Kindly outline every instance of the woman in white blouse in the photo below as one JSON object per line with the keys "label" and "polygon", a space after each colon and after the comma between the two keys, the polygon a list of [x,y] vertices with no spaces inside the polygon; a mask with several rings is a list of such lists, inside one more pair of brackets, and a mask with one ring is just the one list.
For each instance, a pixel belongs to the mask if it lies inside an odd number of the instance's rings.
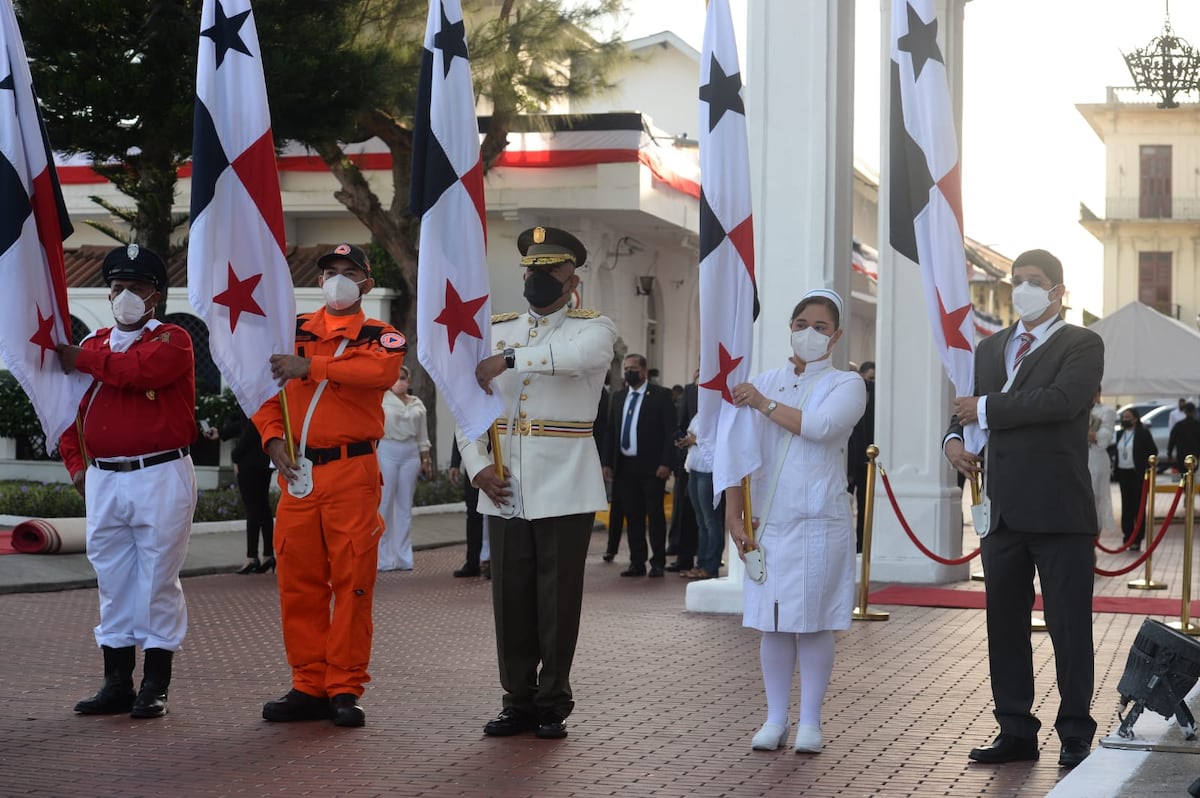
{"label": "woman in white blouse", "polygon": [[385,522],[385,529],[378,548],[378,567],[380,571],[413,569],[413,552],[411,538],[411,520],[413,499],[418,473],[431,478],[430,445],[427,428],[427,409],[418,397],[409,395],[410,373],[408,367],[402,367],[399,378],[384,396],[385,436],[378,444],[378,458],[383,481],[382,497],[379,511]]}

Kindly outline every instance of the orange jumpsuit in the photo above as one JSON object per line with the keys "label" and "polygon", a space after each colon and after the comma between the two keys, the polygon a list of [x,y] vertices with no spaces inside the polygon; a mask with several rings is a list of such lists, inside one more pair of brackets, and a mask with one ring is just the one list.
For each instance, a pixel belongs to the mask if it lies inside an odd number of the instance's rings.
{"label": "orange jumpsuit", "polygon": [[[285,387],[292,435],[298,448],[304,420],[320,380],[329,380],[318,401],[308,429],[305,454],[313,463],[313,492],[302,498],[291,497],[281,477],[282,495],[277,511],[275,544],[284,644],[293,673],[293,688],[320,697],[349,693],[361,696],[368,672],[373,627],[372,608],[377,562],[377,548],[384,524],[378,513],[381,495],[381,478],[374,447],[384,432],[383,393],[397,380],[406,350],[405,338],[390,325],[363,315],[331,316],[324,309],[298,316],[295,353],[311,360],[309,377],[290,380]],[[279,397],[269,400],[252,418],[265,445],[273,438],[285,438]],[[344,337],[350,341],[341,355],[333,356]]]}

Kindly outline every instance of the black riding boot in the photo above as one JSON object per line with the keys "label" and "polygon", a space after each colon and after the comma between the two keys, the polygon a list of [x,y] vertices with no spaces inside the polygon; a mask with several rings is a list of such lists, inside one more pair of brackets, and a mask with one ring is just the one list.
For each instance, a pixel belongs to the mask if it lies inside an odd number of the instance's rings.
{"label": "black riding boot", "polygon": [[168,688],[171,680],[173,651],[157,648],[144,649],[144,671],[143,678],[139,691],[130,711],[131,716],[135,718],[156,718],[165,716],[167,709]]}
{"label": "black riding boot", "polygon": [[129,712],[135,701],[132,677],[135,666],[135,646],[117,648],[102,646],[104,662],[104,682],[100,690],[93,696],[78,702],[73,711],[83,714],[94,715],[117,714]]}

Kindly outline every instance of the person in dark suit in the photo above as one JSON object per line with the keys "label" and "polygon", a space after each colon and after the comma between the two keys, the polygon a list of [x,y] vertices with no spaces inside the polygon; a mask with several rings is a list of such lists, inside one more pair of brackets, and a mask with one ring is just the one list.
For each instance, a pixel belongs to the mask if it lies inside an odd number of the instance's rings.
{"label": "person in dark suit", "polygon": [[[624,511],[628,532],[631,565],[620,575],[662,577],[665,565],[666,521],[663,503],[665,481],[671,474],[675,458],[674,433],[677,421],[674,402],[668,389],[649,383],[646,358],[638,353],[624,357],[623,367],[626,386],[612,397],[607,439],[602,459],[605,477],[613,479],[613,489]],[[647,573],[647,519],[649,528],[650,568]]]}
{"label": "person in dark suit", "polygon": [[449,471],[449,479],[453,485],[463,484],[466,509],[466,555],[464,565],[451,573],[456,578],[483,576],[490,578],[490,557],[483,556],[484,533],[484,519],[478,508],[479,488],[462,479],[462,457],[455,437],[452,447]]}
{"label": "person in dark suit", "polygon": [[674,551],[676,559],[664,568],[669,572],[689,572],[694,568],[699,540],[699,529],[697,517],[689,496],[689,474],[684,466],[688,447],[686,443],[688,428],[698,409],[698,384],[694,381],[681,387],[679,397],[676,401],[677,424],[673,436],[676,449],[672,514],[668,536],[668,556]]}
{"label": "person in dark suit", "polygon": [[[1116,465],[1115,472],[1121,495],[1121,520],[1123,540],[1128,541],[1132,535],[1141,504],[1142,486],[1149,459],[1152,455],[1157,456],[1158,450],[1151,434],[1133,410],[1127,409],[1121,413],[1120,420],[1121,428],[1116,435]],[[1132,551],[1139,551],[1145,536],[1145,522],[1130,547]]]}
{"label": "person in dark suit", "polygon": [[[992,744],[971,750],[969,759],[986,764],[1038,759],[1039,720],[1033,715],[1034,681],[1030,628],[1035,567],[1040,578],[1047,628],[1054,648],[1060,704],[1055,726],[1061,741],[1059,765],[1072,768],[1087,758],[1097,725],[1089,713],[1094,684],[1092,617],[1094,542],[1098,526],[1088,466],[1088,434],[1091,402],[1099,388],[1103,371],[1104,345],[1097,333],[1062,321],[1063,275],[1061,262],[1046,250],[1030,250],[1012,263],[1013,305],[1020,322],[980,342],[975,354],[975,395],[955,398],[955,414],[943,443],[945,457],[962,475],[973,479],[981,470],[990,507],[990,525],[979,531],[984,566],[990,678],[1000,732]],[[965,449],[962,426],[976,421],[988,436],[984,458]]]}
{"label": "person in dark suit", "polygon": [[875,365],[873,361],[865,361],[858,367],[858,372],[863,379],[867,390],[867,400],[866,409],[851,434],[847,446],[847,463],[848,491],[855,494],[857,510],[856,523],[856,551],[861,554],[863,546],[867,476],[867,463],[866,448],[874,442],[875,378]]}
{"label": "person in dark suit", "polygon": [[[239,418],[218,428],[208,427],[203,434],[210,440],[238,439],[231,453],[231,460],[235,467],[237,485],[246,511],[246,562],[235,574],[265,573],[276,569],[273,544],[274,520],[269,498],[271,474],[271,462],[263,450],[260,436],[255,425],[239,411]],[[257,557],[260,533],[262,542],[262,561]]]}

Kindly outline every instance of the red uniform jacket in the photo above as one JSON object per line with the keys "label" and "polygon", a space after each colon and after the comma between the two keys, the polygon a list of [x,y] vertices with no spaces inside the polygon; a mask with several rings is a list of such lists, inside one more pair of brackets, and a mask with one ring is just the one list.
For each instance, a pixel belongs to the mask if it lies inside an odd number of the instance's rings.
{"label": "red uniform jacket", "polygon": [[[307,447],[330,447],[354,442],[379,440],[384,435],[383,394],[397,379],[406,351],[405,338],[390,325],[361,313],[351,316],[330,316],[323,308],[313,313],[300,315],[297,320],[295,354],[312,360],[307,378],[289,380],[285,387],[293,436],[298,448],[305,416],[319,382],[328,379],[311,421],[306,443]],[[264,449],[272,438],[284,438],[284,426],[279,398],[275,396],[266,402],[252,420],[261,433]],[[341,355],[333,357],[343,338],[351,340]]]}
{"label": "red uniform jacket", "polygon": [[[190,445],[196,440],[194,362],[191,338],[184,329],[171,323],[144,327],[140,336],[124,353],[111,351],[109,341],[111,328],[102,329],[82,342],[75,369],[95,378],[79,406],[88,458],[132,457]],[[59,442],[59,452],[73,478],[84,467],[77,427],[73,426],[66,431]]]}

